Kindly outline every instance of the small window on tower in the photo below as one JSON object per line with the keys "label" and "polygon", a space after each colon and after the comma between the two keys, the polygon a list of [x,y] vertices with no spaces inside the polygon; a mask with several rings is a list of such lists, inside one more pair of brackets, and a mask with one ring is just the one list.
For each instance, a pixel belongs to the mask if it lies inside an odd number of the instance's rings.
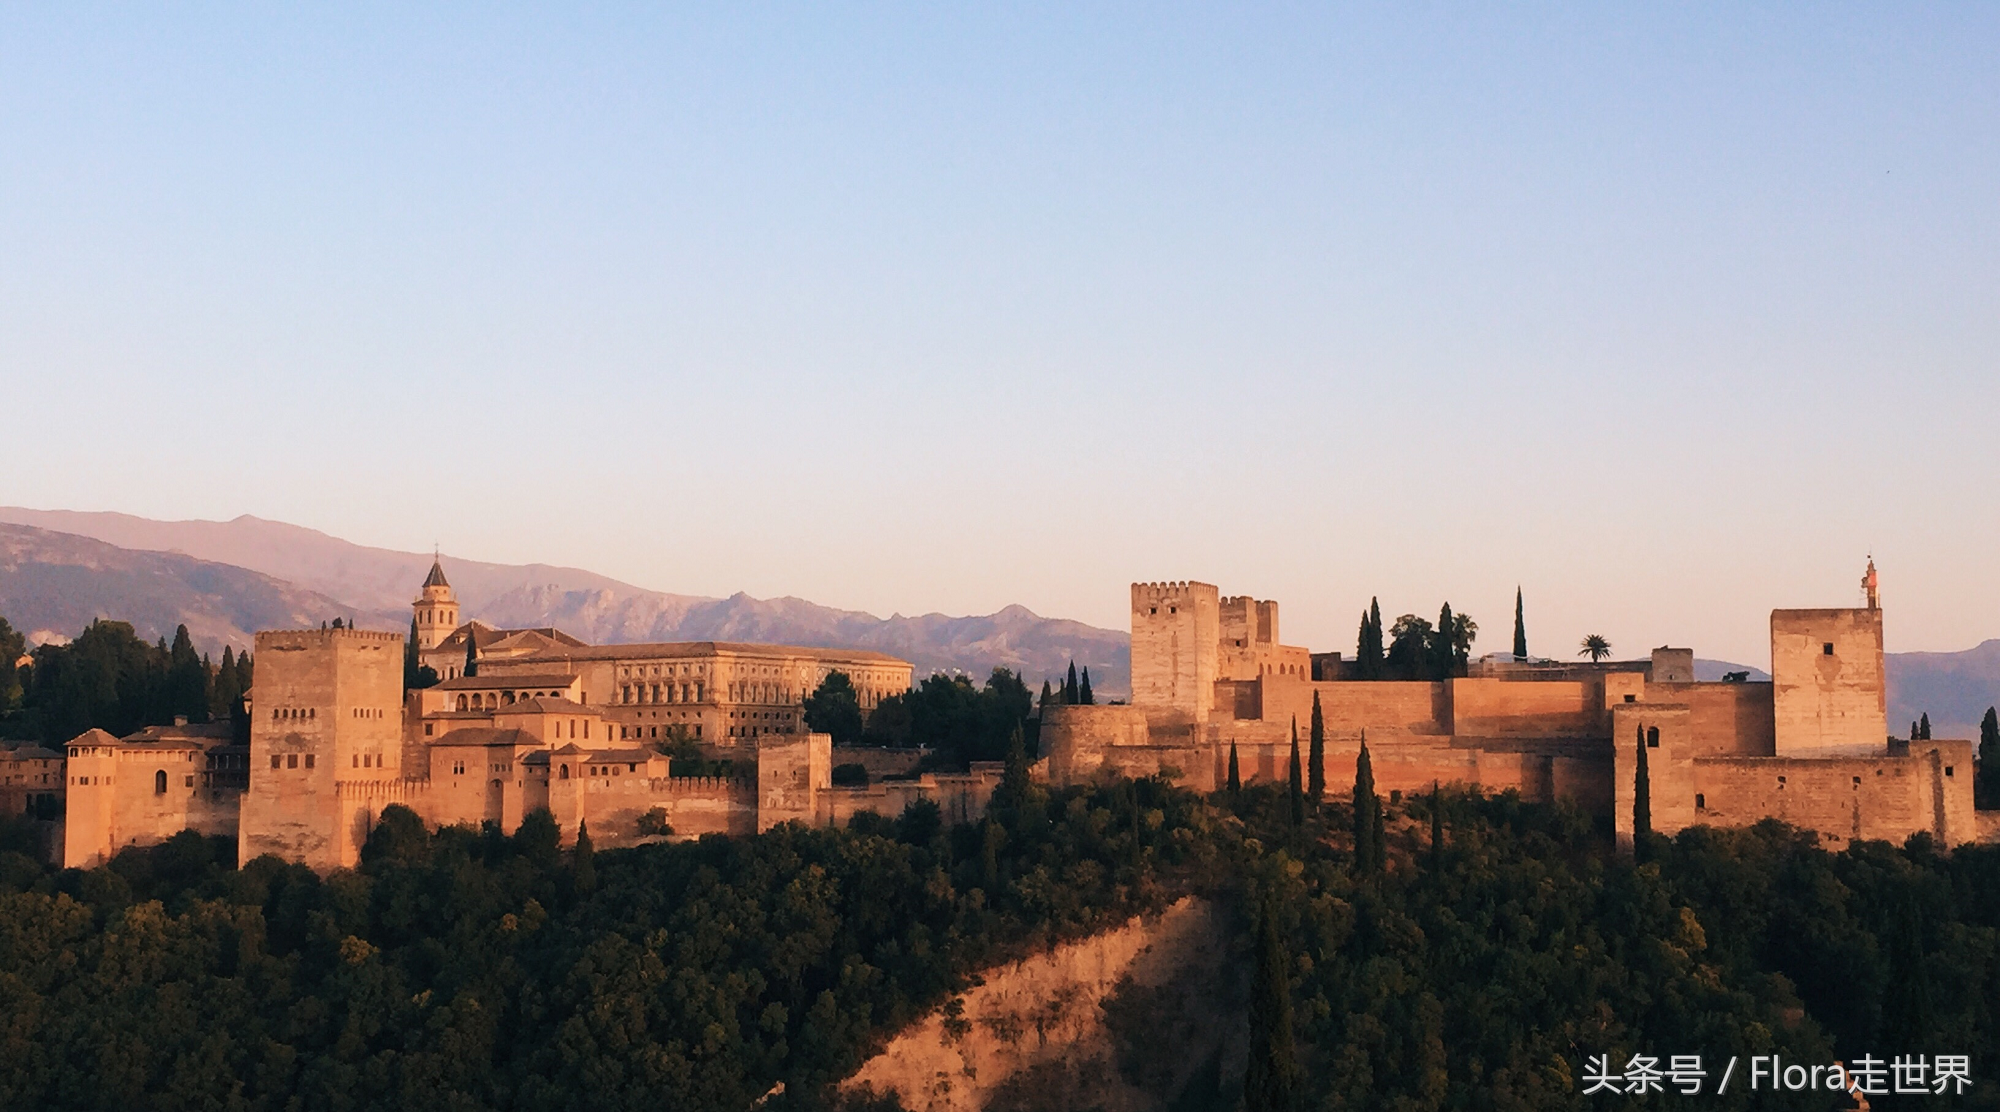
{"label": "small window on tower", "polygon": [[1705,811],[1705,797],[1703,793],[1697,793],[1695,797],[1695,806],[1698,811]]}
{"label": "small window on tower", "polygon": [[1830,642],[1824,643],[1822,649],[1823,655],[1830,656],[1834,655],[1834,644]]}

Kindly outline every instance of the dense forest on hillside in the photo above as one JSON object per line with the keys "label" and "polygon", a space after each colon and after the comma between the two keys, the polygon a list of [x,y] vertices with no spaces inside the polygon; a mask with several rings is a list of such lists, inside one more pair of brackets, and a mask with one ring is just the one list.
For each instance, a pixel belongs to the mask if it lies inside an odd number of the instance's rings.
{"label": "dense forest on hillside", "polygon": [[1560,1109],[1665,1106],[1679,1095],[1582,1096],[1590,1056],[1701,1054],[1714,1107],[1834,1107],[1827,1095],[1711,1094],[1727,1056],[1776,1053],[1802,1063],[1910,1053],[1970,1055],[1976,1089],[1922,1107],[1996,1108],[1994,1002],[2000,999],[2000,850],[1870,844],[1832,855],[1776,823],[1734,833],[1697,830],[1642,846],[1643,864],[1618,856],[1585,818],[1503,796],[1382,801],[1379,842],[1346,803],[1315,805],[1278,787],[1197,796],[1151,780],[1055,791],[1027,785],[1019,753],[988,822],[949,829],[929,805],[841,830],[799,829],[605,852],[560,848],[554,823],[537,814],[514,836],[465,829],[425,832],[410,813],[393,808],[371,838],[359,870],[322,877],[266,857],[234,870],[229,845],[186,835],[88,872],[47,870],[10,843],[0,849],[0,1108],[677,1109],[812,1108],[892,1030],[949,998],[978,967],[1102,927],[1192,890],[1237,908],[1244,940],[1215,959],[1254,969],[1248,1039],[1173,1089],[1158,1061],[1180,1052],[1167,1038],[1136,1038],[1120,1067],[1176,1108]]}

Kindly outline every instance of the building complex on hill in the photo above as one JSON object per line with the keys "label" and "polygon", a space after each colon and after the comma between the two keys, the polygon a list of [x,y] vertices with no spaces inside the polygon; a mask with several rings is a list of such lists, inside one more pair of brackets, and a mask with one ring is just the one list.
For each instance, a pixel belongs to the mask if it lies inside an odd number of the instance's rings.
{"label": "building complex on hill", "polygon": [[1436,784],[1519,791],[1528,800],[1568,799],[1591,813],[1613,816],[1620,840],[1631,839],[1640,750],[1645,752],[1651,828],[1669,834],[1693,825],[1740,826],[1772,817],[1815,832],[1830,846],[1927,832],[1945,846],[1977,838],[1972,789],[1974,749],[1971,740],[1898,741],[1888,738],[1881,610],[1872,561],[1864,581],[1866,605],[1852,609],[1775,610],[1771,616],[1772,679],[1768,682],[1698,682],[1690,649],[1662,648],[1643,661],[1577,665],[1508,660],[1476,662],[1465,677],[1439,681],[1350,680],[1338,657],[1279,644],[1277,603],[1220,596],[1216,587],[1194,581],[1131,585],[1132,703],[1112,706],[1046,707],[1039,736],[1051,779],[1062,782],[1169,771],[1190,785],[1211,790],[1223,783],[1232,748],[1245,782],[1286,778],[1294,731],[1306,731],[1316,699],[1325,725],[1327,782],[1350,785],[1365,737],[1376,785],[1385,792],[1427,792]]}
{"label": "building complex on hill", "polygon": [[[830,738],[805,731],[800,702],[834,670],[849,675],[865,708],[911,686],[911,664],[876,652],[721,642],[590,646],[554,629],[502,630],[458,619],[458,606],[440,564],[434,564],[413,607],[418,659],[445,679],[429,687],[405,691],[406,641],[400,634],[341,628],[259,632],[248,745],[232,743],[227,725],[158,727],[121,739],[93,730],[71,741],[58,779],[67,795],[63,861],[77,867],[102,862],[126,845],[155,843],[185,829],[238,838],[240,861],[268,853],[324,869],[352,865],[382,809],[402,803],[433,825],[490,823],[509,832],[529,813],[546,807],[570,838],[587,822],[598,844],[624,844],[670,829],[679,835],[756,831],[785,821],[840,822],[860,809],[896,814],[913,798],[934,798],[953,818],[981,812],[998,778],[998,767],[833,789]],[[729,761],[727,776],[674,776],[667,748],[690,744],[713,761]],[[19,776],[48,775],[28,757]]]}
{"label": "building complex on hill", "polygon": [[[754,832],[782,822],[839,823],[864,810],[893,816],[917,798],[937,801],[950,821],[980,816],[1001,776],[998,765],[834,788],[830,738],[805,730],[801,701],[835,670],[849,676],[865,710],[911,686],[911,664],[876,652],[721,642],[589,646],[555,629],[505,630],[463,621],[441,565],[434,564],[413,607],[415,637],[340,627],[258,633],[247,745],[225,725],[153,727],[121,739],[92,729],[56,753],[27,746],[0,759],[0,804],[13,813],[63,814],[63,862],[83,867],[185,830],[237,838],[240,861],[268,853],[323,869],[351,866],[384,807],[402,803],[432,825],[485,824],[510,832],[531,812],[547,808],[569,838],[587,823],[595,841],[609,846],[672,833]],[[1654,831],[1779,819],[1816,833],[1831,846],[1927,833],[1946,846],[1975,839],[1972,742],[1888,739],[1882,614],[1871,562],[1862,608],[1772,612],[1770,682],[1699,682],[1691,649],[1657,648],[1647,660],[1584,664],[1486,658],[1457,678],[1434,681],[1357,680],[1339,656],[1281,644],[1276,602],[1232,597],[1198,581],[1131,585],[1132,703],[1043,706],[1036,775],[1056,784],[1165,773],[1201,790],[1221,786],[1233,753],[1245,782],[1285,778],[1293,745],[1317,707],[1325,724],[1327,781],[1351,784],[1364,742],[1381,791],[1411,793],[1451,785],[1573,803],[1612,822],[1628,843],[1642,783]],[[669,750],[693,747],[723,776],[674,776]],[[443,679],[406,691],[408,652]]]}

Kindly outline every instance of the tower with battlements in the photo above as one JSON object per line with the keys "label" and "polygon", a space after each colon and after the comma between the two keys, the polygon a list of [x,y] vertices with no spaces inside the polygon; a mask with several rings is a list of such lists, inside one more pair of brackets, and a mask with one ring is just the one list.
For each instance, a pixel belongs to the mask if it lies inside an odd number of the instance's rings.
{"label": "tower with battlements", "polygon": [[1136,583],[1131,586],[1131,642],[1133,705],[1149,707],[1168,707],[1188,713],[1196,722],[1205,722],[1209,717],[1219,670],[1220,598],[1217,586],[1193,581]]}
{"label": "tower with battlements", "polygon": [[266,631],[256,634],[257,673],[251,710],[250,789],[244,799],[239,832],[239,860],[246,862],[267,852],[323,870],[354,865],[384,790],[402,779],[402,675],[404,639],[398,634],[336,628],[329,630]]}

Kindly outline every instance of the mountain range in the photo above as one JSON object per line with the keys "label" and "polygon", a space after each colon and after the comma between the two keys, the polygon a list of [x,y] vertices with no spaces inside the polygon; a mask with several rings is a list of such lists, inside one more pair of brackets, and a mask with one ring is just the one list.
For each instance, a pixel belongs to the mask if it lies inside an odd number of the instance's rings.
{"label": "mountain range", "polygon": [[[403,630],[409,622],[409,604],[429,567],[431,555],[358,545],[316,530],[244,515],[228,521],[160,521],[122,514],[0,507],[0,613],[35,640],[72,635],[97,616],[130,621],[146,639],[168,636],[183,622],[200,648],[218,654],[223,644],[247,645],[254,631],[347,617],[368,628]],[[465,617],[501,627],[557,627],[593,643],[695,640],[755,641],[880,650],[913,662],[917,675],[958,671],[981,679],[995,667],[1012,668],[1034,685],[1063,673],[1071,660],[1090,669],[1094,690],[1115,698],[1130,692],[1129,640],[1126,633],[1038,615],[1017,605],[984,616],[890,616],[829,608],[796,598],[709,597],[648,590],[582,569],[540,564],[508,565],[447,556],[443,560]],[[1927,712],[1936,736],[1974,736],[1985,709],[2000,702],[2000,638],[1961,652],[1892,653],[1886,658],[1890,725],[1895,732]],[[1741,668],[1762,679],[1765,672],[1745,665],[1701,660],[1697,674],[1705,680]]]}
{"label": "mountain range", "polygon": [[[129,515],[0,507],[0,614],[37,639],[72,635],[95,616],[129,620],[146,639],[170,635],[184,621],[199,648],[218,654],[224,643],[247,645],[253,631],[347,617],[365,628],[402,630],[433,555],[362,546],[307,528],[245,515],[228,521],[158,521]],[[910,660],[919,676],[960,670],[980,681],[996,667],[1012,668],[1034,686],[1065,672],[1071,660],[1090,669],[1094,689],[1114,698],[1129,692],[1129,647],[1126,633],[1040,616],[1017,604],[983,616],[920,615],[883,618],[793,598],[709,597],[648,590],[581,569],[539,564],[505,565],[447,556],[442,559],[465,618],[507,628],[554,626],[592,643],[724,640],[874,649]]]}

